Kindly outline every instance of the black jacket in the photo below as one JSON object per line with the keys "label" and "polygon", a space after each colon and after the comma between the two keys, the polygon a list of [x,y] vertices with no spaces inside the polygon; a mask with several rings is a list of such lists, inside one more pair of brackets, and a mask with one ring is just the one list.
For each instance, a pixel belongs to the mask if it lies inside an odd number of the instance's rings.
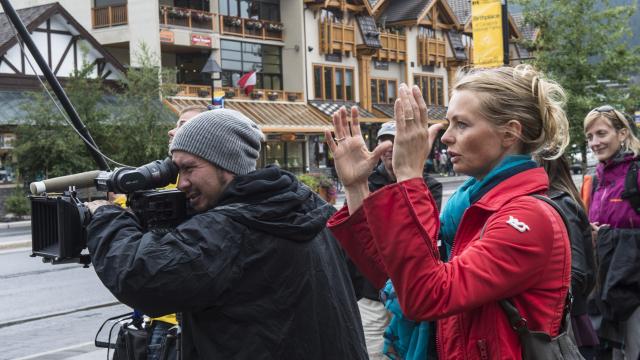
{"label": "black jacket", "polygon": [[[391,184],[392,182],[383,164],[379,162],[379,164],[368,178],[369,186],[369,190],[372,192],[376,191],[387,185]],[[428,174],[426,165],[423,170],[423,178],[433,197],[439,210],[441,209],[442,195],[442,184]]]}
{"label": "black jacket", "polygon": [[604,319],[612,321],[626,321],[630,316],[640,305],[640,231],[636,229],[617,229],[604,227],[599,229],[598,234],[596,251],[598,260],[598,272],[597,287],[594,293],[595,302]]}
{"label": "black jacket", "polygon": [[88,228],[88,246],[96,272],[103,283],[121,302],[152,316],[182,312],[182,354],[184,359],[366,359],[367,355],[358,309],[346,268],[344,254],[324,224],[335,209],[298,182],[294,175],[271,166],[237,178],[229,185],[215,208],[192,217],[167,234],[144,233],[133,215],[115,206],[104,206],[97,210]]}
{"label": "black jacket", "polygon": [[[379,296],[379,289],[377,289],[362,275],[358,272],[352,270],[352,281],[358,298],[364,297],[376,301],[380,301]],[[368,178],[369,190],[374,192],[394,182],[390,178],[383,164],[379,163]],[[423,173],[423,177],[437,205],[438,209],[440,209],[442,200],[442,184],[427,173],[425,165]]]}
{"label": "black jacket", "polygon": [[553,190],[548,193],[550,199],[554,201],[562,210],[563,214],[567,220],[569,227],[567,230],[570,238],[572,262],[571,263],[571,289],[573,297],[572,315],[581,315],[587,313],[587,299],[595,284],[595,260],[591,237],[591,229],[587,215],[582,207],[574,201],[569,194],[559,191]]}

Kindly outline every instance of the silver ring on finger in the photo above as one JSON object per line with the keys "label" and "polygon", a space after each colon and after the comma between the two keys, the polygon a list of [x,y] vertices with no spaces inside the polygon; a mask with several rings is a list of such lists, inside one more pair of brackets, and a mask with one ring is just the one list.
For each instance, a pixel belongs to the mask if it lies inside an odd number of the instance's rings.
{"label": "silver ring on finger", "polygon": [[334,138],[334,141],[339,142],[340,142],[346,139],[346,137],[341,137],[343,138]]}

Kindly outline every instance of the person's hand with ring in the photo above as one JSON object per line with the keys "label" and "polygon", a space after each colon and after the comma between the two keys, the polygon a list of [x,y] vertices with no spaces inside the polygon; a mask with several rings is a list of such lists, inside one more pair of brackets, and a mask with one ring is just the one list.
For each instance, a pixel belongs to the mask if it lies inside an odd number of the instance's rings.
{"label": "person's hand with ring", "polygon": [[393,168],[398,182],[414,178],[422,177],[424,165],[431,150],[432,145],[438,133],[442,128],[443,124],[438,124],[428,127],[428,120],[427,107],[419,88],[415,84],[411,90],[404,82],[399,87],[398,93],[400,97],[396,100],[394,110],[394,117],[396,121],[397,132],[394,143],[393,154]]}
{"label": "person's hand with ring", "polygon": [[330,131],[325,131],[325,139],[334,157],[334,164],[338,177],[344,186],[350,210],[355,210],[361,205],[362,201],[369,193],[367,179],[382,154],[388,147],[392,146],[390,142],[386,142],[379,145],[371,152],[368,149],[362,136],[358,119],[359,115],[357,107],[351,107],[351,122],[348,121],[346,108],[343,106],[334,114],[332,119],[334,127],[335,137],[332,137]]}

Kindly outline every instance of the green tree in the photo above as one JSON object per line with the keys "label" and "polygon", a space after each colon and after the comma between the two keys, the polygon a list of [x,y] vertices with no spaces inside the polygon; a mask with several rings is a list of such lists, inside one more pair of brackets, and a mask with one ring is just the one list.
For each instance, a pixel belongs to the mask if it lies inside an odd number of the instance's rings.
{"label": "green tree", "polygon": [[[631,38],[630,19],[635,10],[635,6],[614,6],[607,0],[515,0],[523,6],[525,22],[539,31],[534,42],[525,44],[534,50],[534,65],[563,86],[568,95],[567,112],[570,124],[571,144],[575,144],[582,154],[583,168],[586,167],[586,144],[582,124],[585,116],[592,108],[605,104],[609,104],[624,109],[629,113],[638,108],[639,98],[631,95],[638,94],[638,88],[631,83],[631,77],[637,73],[640,68],[640,51],[629,44]],[[610,84],[621,84],[622,88],[611,87]]]}
{"label": "green tree", "polygon": [[137,56],[138,67],[129,70],[123,85],[123,92],[118,95],[119,113],[114,120],[117,131],[114,137],[120,138],[115,141],[118,147],[116,152],[123,163],[133,166],[139,166],[154,160],[166,157],[168,151],[167,132],[175,123],[175,116],[160,100],[165,96],[174,94],[176,90],[175,82],[170,80],[175,79],[175,72],[157,67],[157,59],[143,43]]}
{"label": "green tree", "polygon": [[[23,180],[29,181],[39,176],[54,177],[90,170],[96,168],[79,136],[56,108],[51,99],[43,92],[35,92],[28,95],[30,99],[23,108],[27,116],[17,128],[14,152],[17,159],[16,167]],[[100,79],[91,79],[87,76],[93,71],[94,65],[84,64],[82,68],[74,73],[67,82],[67,94],[83,121],[92,128],[99,130],[98,124],[102,118],[106,118],[106,113],[97,108],[97,100],[102,96],[101,83]],[[102,132],[97,131],[98,140]]]}

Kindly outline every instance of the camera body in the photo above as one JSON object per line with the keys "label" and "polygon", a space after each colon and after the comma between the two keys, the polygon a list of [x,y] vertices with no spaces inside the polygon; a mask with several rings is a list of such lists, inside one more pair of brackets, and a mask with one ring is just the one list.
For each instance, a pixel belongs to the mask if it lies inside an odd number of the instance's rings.
{"label": "camera body", "polygon": [[[137,168],[119,168],[111,172],[101,172],[94,180],[96,190],[126,194],[128,207],[138,219],[145,231],[168,231],[180,224],[187,216],[187,202],[186,195],[177,189],[161,190],[151,190],[166,186],[176,180],[178,171],[172,160],[168,158],[163,161],[157,160]],[[55,264],[80,262],[86,266],[90,263],[90,255],[82,253],[87,243],[87,227],[91,218],[89,210],[78,197],[75,188],[71,188],[61,193],[35,195],[31,195],[32,256],[41,256],[44,262]]]}

